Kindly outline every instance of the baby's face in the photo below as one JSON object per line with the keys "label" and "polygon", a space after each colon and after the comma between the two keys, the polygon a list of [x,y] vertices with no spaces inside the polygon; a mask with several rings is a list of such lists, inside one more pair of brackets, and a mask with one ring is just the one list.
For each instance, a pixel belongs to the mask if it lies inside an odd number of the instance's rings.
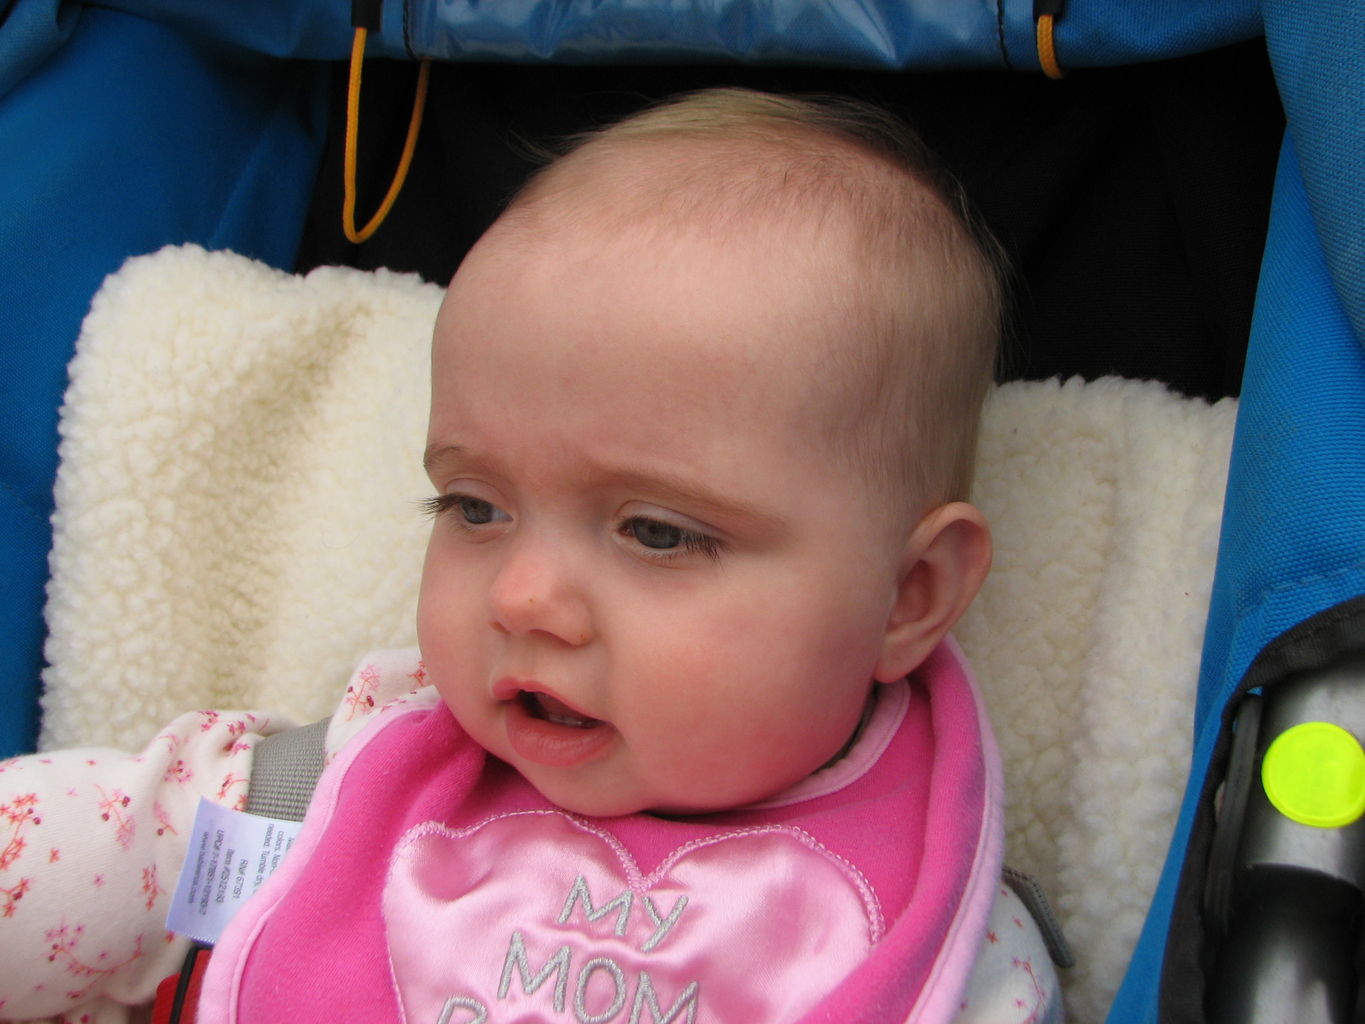
{"label": "baby's face", "polygon": [[893,601],[900,545],[887,510],[859,473],[834,456],[820,387],[811,386],[820,333],[843,326],[813,283],[770,255],[693,240],[647,243],[581,236],[527,249],[513,235],[481,242],[453,282],[436,331],[428,463],[440,504],[423,570],[418,631],[429,676],[464,729],[561,807],[589,815],[702,811],[738,806],[776,793],[821,767],[851,738],[868,697]]}

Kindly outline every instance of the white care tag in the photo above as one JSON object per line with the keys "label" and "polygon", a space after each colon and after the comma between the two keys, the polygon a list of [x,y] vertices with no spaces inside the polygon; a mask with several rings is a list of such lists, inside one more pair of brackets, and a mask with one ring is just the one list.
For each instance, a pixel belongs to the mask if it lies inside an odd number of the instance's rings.
{"label": "white care tag", "polygon": [[215,944],[231,918],[276,870],[302,829],[302,823],[235,811],[201,798],[192,828],[191,838],[167,919],[167,929],[201,943]]}

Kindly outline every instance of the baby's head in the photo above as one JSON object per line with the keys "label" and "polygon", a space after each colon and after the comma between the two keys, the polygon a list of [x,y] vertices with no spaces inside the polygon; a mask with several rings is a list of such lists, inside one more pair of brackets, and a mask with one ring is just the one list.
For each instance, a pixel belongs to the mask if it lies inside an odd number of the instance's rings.
{"label": "baby's head", "polygon": [[452,282],[435,331],[428,469],[440,496],[422,586],[418,632],[431,678],[469,734],[562,806],[587,814],[721,810],[770,796],[828,763],[853,736],[875,684],[896,682],[925,658],[973,597],[990,561],[989,533],[966,497],[981,401],[991,376],[1000,312],[998,273],[922,146],[892,121],[864,108],[724,91],[689,96],[596,134],[539,174],[471,251]]}

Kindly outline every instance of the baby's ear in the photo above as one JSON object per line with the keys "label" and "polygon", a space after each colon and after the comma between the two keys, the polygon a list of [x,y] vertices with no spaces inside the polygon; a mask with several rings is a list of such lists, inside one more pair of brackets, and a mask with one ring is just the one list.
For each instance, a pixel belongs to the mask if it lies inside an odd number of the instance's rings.
{"label": "baby's ear", "polygon": [[970,504],[956,501],[933,510],[914,527],[905,547],[895,597],[874,676],[880,682],[894,682],[914,670],[931,652],[973,600],[989,570],[993,554],[989,528],[981,512]]}

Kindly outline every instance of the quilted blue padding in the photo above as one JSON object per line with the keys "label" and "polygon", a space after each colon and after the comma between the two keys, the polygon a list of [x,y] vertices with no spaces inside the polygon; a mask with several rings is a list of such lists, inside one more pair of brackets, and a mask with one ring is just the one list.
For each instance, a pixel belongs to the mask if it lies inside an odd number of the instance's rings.
{"label": "quilted blue padding", "polygon": [[[371,33],[369,54],[390,59],[417,56],[446,60],[612,64],[720,61],[921,70],[952,67],[1038,68],[1031,0],[865,0],[857,3],[826,0],[442,0],[390,0],[382,6],[382,31]],[[1204,51],[1260,35],[1262,22],[1257,0],[1147,0],[1143,3],[1071,1],[1057,27],[1057,44],[1063,65],[1073,67],[1134,63]],[[218,39],[265,54],[334,60],[346,58],[350,46],[349,4],[341,0],[242,0],[233,4],[187,3],[182,0],[105,0],[104,5],[128,10],[192,36]]]}
{"label": "quilted blue padding", "polygon": [[[447,60],[550,61],[561,63],[628,63],[729,61],[921,70],[954,67],[1038,68],[1032,0],[876,0],[860,3],[834,3],[809,0],[665,0],[534,0],[493,4],[472,0],[408,0],[405,18],[408,48],[418,55]],[[1070,3],[1058,26],[1057,44],[1063,63],[1072,67],[1127,63],[1202,51],[1259,35],[1261,22],[1256,0],[1185,0],[1181,2],[1117,3]]]}

